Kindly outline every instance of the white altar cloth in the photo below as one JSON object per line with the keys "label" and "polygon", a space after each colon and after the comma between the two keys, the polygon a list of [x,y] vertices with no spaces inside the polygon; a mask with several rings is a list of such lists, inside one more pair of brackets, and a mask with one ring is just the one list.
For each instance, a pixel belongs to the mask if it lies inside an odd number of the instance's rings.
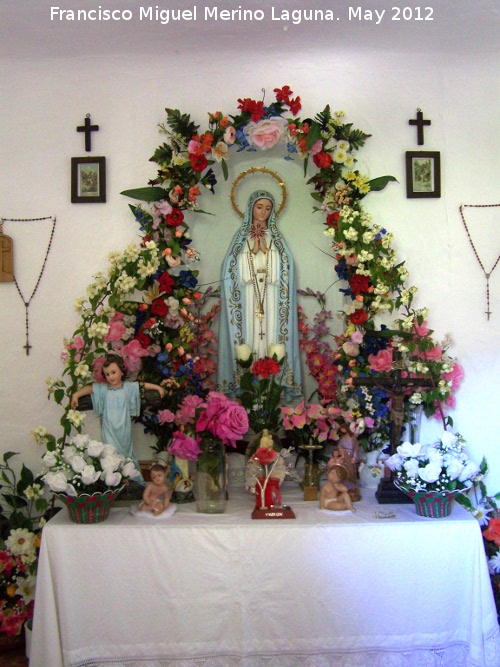
{"label": "white altar cloth", "polygon": [[[361,499],[354,514],[320,512],[316,503],[302,501],[295,488],[283,496],[296,512],[296,520],[251,520],[252,496],[233,491],[224,515],[197,514],[194,504],[181,505],[169,521],[156,523],[131,515],[126,507],[113,508],[104,524],[72,525],[64,509],[44,527],[38,574],[30,667],[486,667],[500,667],[499,631],[480,530],[476,520],[456,504],[449,519],[428,519],[417,516],[413,505],[378,505],[373,497]],[[376,511],[396,510],[395,519],[376,519]]]}

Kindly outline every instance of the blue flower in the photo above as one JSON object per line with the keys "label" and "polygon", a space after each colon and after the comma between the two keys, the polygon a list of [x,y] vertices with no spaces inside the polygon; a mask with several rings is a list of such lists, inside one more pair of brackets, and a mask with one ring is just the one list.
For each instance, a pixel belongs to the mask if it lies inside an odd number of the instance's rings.
{"label": "blue flower", "polygon": [[179,277],[181,285],[186,288],[195,288],[198,282],[197,278],[194,275],[190,270],[184,270],[180,272]]}

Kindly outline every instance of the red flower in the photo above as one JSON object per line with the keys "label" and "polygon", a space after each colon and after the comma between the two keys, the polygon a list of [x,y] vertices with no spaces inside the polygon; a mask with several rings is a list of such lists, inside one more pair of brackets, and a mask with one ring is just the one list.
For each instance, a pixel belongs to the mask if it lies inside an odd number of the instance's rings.
{"label": "red flower", "polygon": [[208,163],[207,159],[206,159],[205,155],[200,155],[190,154],[189,159],[190,157],[190,163],[193,170],[197,172],[201,172],[207,167]]}
{"label": "red flower", "polygon": [[282,101],[288,104],[288,101],[293,92],[288,85],[284,85],[282,89],[277,88],[272,91],[276,94],[276,98],[278,101]]}
{"label": "red flower", "polygon": [[295,115],[299,112],[302,107],[301,106],[300,96],[297,97],[293,99],[291,99],[287,102],[289,107],[292,114]]}
{"label": "red flower", "polygon": [[262,379],[267,379],[271,376],[277,375],[280,371],[280,364],[276,361],[268,357],[263,357],[265,358],[255,361],[251,368],[251,373],[256,376],[261,376]]}
{"label": "red flower", "polygon": [[152,302],[151,309],[151,314],[155,315],[159,317],[163,317],[167,314],[168,310],[167,304],[165,302],[162,298],[157,298]]}
{"label": "red flower", "polygon": [[330,167],[332,162],[331,155],[323,151],[320,152],[313,156],[313,161],[316,166],[320,169],[326,169]]}
{"label": "red flower", "polygon": [[328,227],[333,227],[338,230],[338,221],[340,217],[340,213],[336,211],[331,213],[327,216],[326,223]]}
{"label": "red flower", "polygon": [[210,132],[205,132],[201,137],[200,142],[201,140],[201,149],[202,149],[204,153],[206,153],[210,151],[213,143],[214,137],[212,133]]}
{"label": "red flower", "polygon": [[272,461],[277,458],[277,453],[273,449],[269,449],[266,447],[259,447],[255,453],[252,458],[266,467]]}
{"label": "red flower", "polygon": [[364,275],[354,274],[349,281],[349,284],[353,293],[353,294],[357,294],[367,292],[369,287],[369,277]]}
{"label": "red flower", "polygon": [[151,338],[141,331],[140,330],[136,336],[136,338],[139,342],[142,348],[146,349],[151,343]]}
{"label": "red flower", "polygon": [[239,104],[238,109],[240,109],[245,113],[251,113],[251,120],[254,122],[258,122],[264,114],[264,105],[262,100],[258,102],[253,100],[249,98],[238,99]]}
{"label": "red flower", "polygon": [[487,540],[495,542],[496,545],[500,546],[500,519],[491,518],[489,525],[487,529],[483,531],[483,537]]}
{"label": "red flower", "polygon": [[[183,222],[184,218],[183,212],[177,208],[173,208],[171,213],[167,214],[165,217],[166,224],[173,227],[178,227]],[[200,156],[205,160],[204,156]]]}
{"label": "red flower", "polygon": [[366,322],[368,318],[368,313],[363,309],[357,309],[351,314],[349,318],[352,324],[360,326]]}
{"label": "red flower", "polygon": [[158,281],[160,290],[162,293],[166,293],[168,295],[172,294],[175,282],[168,272],[164,272],[160,277]]}

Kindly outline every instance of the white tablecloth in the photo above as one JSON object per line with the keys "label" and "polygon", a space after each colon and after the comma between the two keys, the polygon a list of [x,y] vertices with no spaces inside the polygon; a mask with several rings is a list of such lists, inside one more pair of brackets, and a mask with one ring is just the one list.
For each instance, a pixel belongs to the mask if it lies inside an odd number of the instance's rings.
{"label": "white tablecloth", "polygon": [[[315,503],[302,501],[296,490],[284,492],[284,500],[293,506],[296,520],[251,520],[253,498],[241,492],[232,492],[226,513],[219,515],[198,514],[193,504],[179,506],[175,515],[163,522],[132,516],[126,507],[113,508],[106,522],[94,525],[72,525],[64,508],[44,529],[39,565],[30,667],[500,667],[500,644],[497,619],[478,522],[455,503],[451,517],[444,519],[418,518],[412,505],[379,505],[368,496],[356,504],[356,514],[320,511]],[[376,518],[376,511],[396,510],[396,518]]]}

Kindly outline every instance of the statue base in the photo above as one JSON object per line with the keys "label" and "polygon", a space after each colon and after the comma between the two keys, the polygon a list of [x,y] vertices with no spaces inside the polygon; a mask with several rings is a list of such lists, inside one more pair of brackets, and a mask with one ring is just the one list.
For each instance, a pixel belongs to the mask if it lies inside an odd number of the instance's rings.
{"label": "statue base", "polygon": [[414,502],[408,496],[395,486],[392,478],[381,478],[377,491],[376,490],[375,496],[379,504],[410,504]]}
{"label": "statue base", "polygon": [[258,509],[254,509],[251,516],[252,519],[296,519],[295,515],[291,507],[285,505],[283,506],[278,506]]}
{"label": "statue base", "polygon": [[319,489],[318,486],[304,486],[303,489],[303,497],[304,501],[317,501],[318,499],[318,493]]}

